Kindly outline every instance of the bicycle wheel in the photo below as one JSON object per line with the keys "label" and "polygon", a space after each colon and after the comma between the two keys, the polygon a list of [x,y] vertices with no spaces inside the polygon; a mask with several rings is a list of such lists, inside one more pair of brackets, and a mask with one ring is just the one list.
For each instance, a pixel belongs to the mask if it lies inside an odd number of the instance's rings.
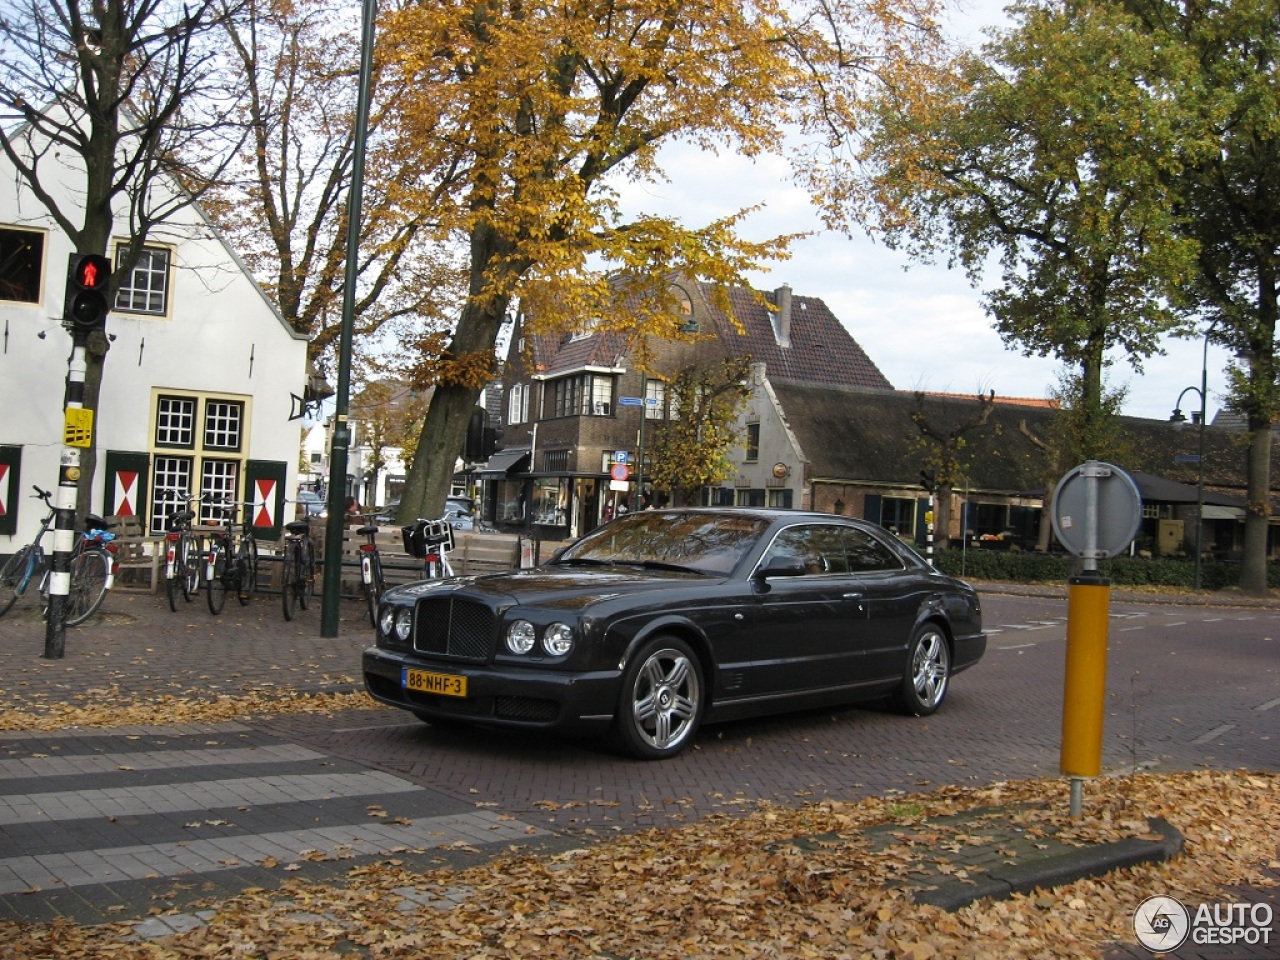
{"label": "bicycle wheel", "polygon": [[369,556],[371,579],[369,583],[363,584],[365,592],[371,626],[376,629],[378,624],[378,608],[383,587],[382,572],[379,555],[375,552]]}
{"label": "bicycle wheel", "polygon": [[178,598],[183,592],[182,585],[186,582],[179,562],[175,559],[173,576],[166,577],[165,587],[168,604],[172,612],[178,612]]}
{"label": "bicycle wheel", "polygon": [[72,561],[70,583],[65,622],[68,627],[82,623],[98,609],[104,600],[112,561],[107,552],[96,549],[87,549],[79,553]]}
{"label": "bicycle wheel", "polygon": [[296,546],[287,544],[283,557],[281,589],[283,614],[286,621],[292,621],[294,617],[295,605],[298,598],[298,581],[300,574],[296,557]]}
{"label": "bicycle wheel", "polygon": [[237,590],[237,600],[243,607],[249,603],[257,589],[258,563],[258,552],[256,540],[250,535],[246,534],[241,537],[238,548],[236,564],[239,575],[239,580]]}
{"label": "bicycle wheel", "polygon": [[182,572],[181,581],[181,591],[184,599],[188,602],[193,601],[199,590],[200,582],[201,552],[196,538],[190,534],[184,532],[180,541],[178,559],[179,567]]}
{"label": "bicycle wheel", "polygon": [[[166,575],[165,586],[166,598],[172,612],[178,612],[178,597],[184,593],[185,573],[182,563],[182,543],[180,539],[176,541],[166,540]],[[173,552],[172,564],[168,559],[168,552],[171,548]]]}
{"label": "bicycle wheel", "polygon": [[31,550],[30,544],[23,546],[0,567],[0,617],[8,612],[21,594],[27,565]]}
{"label": "bicycle wheel", "polygon": [[300,559],[298,572],[299,580],[297,598],[299,607],[304,610],[308,609],[309,600],[314,590],[315,576],[315,567],[314,548],[309,538],[302,540],[299,550]]}
{"label": "bicycle wheel", "polygon": [[212,561],[206,559],[205,570],[205,584],[208,606],[211,613],[215,615],[220,614],[225,604],[227,589],[227,556],[225,546],[222,542],[211,548]]}

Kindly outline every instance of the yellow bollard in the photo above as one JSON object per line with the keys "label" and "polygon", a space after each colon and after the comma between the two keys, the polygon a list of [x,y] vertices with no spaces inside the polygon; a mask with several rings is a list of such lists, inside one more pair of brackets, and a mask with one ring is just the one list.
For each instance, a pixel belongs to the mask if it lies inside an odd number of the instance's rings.
{"label": "yellow bollard", "polygon": [[1101,751],[1105,704],[1107,645],[1109,614],[1110,582],[1094,572],[1069,580],[1066,664],[1060,768],[1062,773],[1075,778],[1096,777],[1101,773]]}

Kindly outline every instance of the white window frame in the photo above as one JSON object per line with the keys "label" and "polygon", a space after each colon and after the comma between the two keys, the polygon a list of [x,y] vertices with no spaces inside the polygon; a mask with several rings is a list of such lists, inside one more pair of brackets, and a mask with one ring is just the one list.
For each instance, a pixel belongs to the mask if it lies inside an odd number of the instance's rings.
{"label": "white window frame", "polygon": [[[120,275],[112,311],[150,317],[166,317],[170,316],[172,283],[175,251],[169,246],[147,245],[128,277]],[[120,261],[127,252],[127,244],[117,243],[115,250],[115,262],[118,273]],[[164,271],[156,268],[153,261],[158,254],[164,257]],[[158,277],[161,285],[158,291],[153,281]],[[147,279],[147,283],[138,285],[143,278]]]}

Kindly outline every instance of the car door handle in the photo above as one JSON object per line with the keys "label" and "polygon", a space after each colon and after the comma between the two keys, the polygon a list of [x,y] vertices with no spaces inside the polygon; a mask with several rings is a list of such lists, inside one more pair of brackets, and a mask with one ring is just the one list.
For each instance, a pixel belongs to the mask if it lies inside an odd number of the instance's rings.
{"label": "car door handle", "polygon": [[862,600],[864,595],[859,592],[847,592],[843,594],[843,599],[850,600]]}

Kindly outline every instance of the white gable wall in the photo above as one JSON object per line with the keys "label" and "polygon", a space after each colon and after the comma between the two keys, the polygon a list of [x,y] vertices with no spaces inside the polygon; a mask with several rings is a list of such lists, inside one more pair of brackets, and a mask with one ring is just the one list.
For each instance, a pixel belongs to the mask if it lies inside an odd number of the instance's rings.
{"label": "white gable wall", "polygon": [[[248,459],[285,463],[284,489],[290,498],[296,488],[301,421],[290,421],[291,394],[301,395],[306,382],[306,340],[289,329],[234,255],[198,211],[188,208],[149,236],[148,245],[172,250],[167,316],[157,317],[112,311],[106,329],[114,339],[106,359],[97,420],[98,468],[93,490],[93,510],[104,511],[105,451],[154,451],[155,390],[228,396],[244,400]],[[8,510],[18,509],[17,529],[12,536],[0,536],[0,555],[32,538],[44,513],[42,504],[30,498],[32,484],[51,490],[56,483],[62,447],[63,399],[72,338],[60,326],[67,262],[72,246],[30,192],[21,185],[7,163],[0,163],[0,225],[46,231],[41,304],[0,301],[0,446],[21,446],[21,472],[16,494],[0,479],[0,500]],[[125,223],[119,222],[113,240],[125,240]],[[267,511],[276,514],[280,505],[271,503]]]}

